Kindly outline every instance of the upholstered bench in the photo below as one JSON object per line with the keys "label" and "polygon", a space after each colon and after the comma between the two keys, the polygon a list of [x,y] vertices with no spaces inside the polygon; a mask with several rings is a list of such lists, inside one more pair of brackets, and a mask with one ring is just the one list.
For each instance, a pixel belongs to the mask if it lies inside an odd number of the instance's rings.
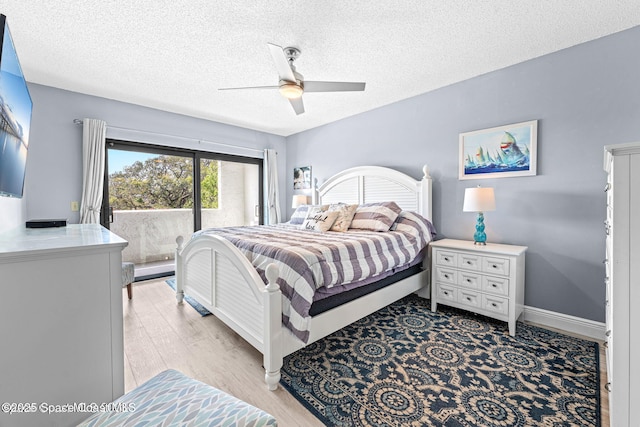
{"label": "upholstered bench", "polygon": [[135,264],[131,262],[122,262],[122,286],[127,287],[128,299],[132,299],[132,284],[135,279]]}
{"label": "upholstered bench", "polygon": [[278,426],[275,418],[267,413],[226,393],[174,370],[168,370],[163,372],[109,404],[109,411],[95,413],[78,426],[126,426],[130,425],[167,426],[249,426],[253,427]]}

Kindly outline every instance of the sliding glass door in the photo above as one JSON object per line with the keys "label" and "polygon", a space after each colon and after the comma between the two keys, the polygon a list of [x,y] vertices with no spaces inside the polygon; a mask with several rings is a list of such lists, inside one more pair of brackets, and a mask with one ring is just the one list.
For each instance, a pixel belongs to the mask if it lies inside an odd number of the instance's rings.
{"label": "sliding glass door", "polygon": [[200,178],[200,197],[201,205],[199,222],[202,229],[217,227],[252,225],[260,224],[260,166],[256,164],[218,160],[207,158],[200,158],[199,162]]}
{"label": "sliding glass door", "polygon": [[180,235],[188,239],[194,231],[203,228],[260,224],[261,215],[262,183],[262,160],[181,149],[176,149],[119,141],[108,141],[102,223],[130,243],[123,253],[123,260],[136,264],[136,279],[157,277],[174,273],[175,239]]}

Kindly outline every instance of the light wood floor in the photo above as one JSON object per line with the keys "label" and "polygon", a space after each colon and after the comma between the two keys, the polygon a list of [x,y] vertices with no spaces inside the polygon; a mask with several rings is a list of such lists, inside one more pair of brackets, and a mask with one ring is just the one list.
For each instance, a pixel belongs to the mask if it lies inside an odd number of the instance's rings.
{"label": "light wood floor", "polygon": [[[133,287],[133,299],[129,301],[123,291],[124,317],[125,380],[125,391],[129,391],[166,369],[175,369],[189,376],[220,389],[270,413],[277,419],[280,427],[298,426],[311,427],[323,425],[293,397],[280,386],[274,393],[268,390],[264,382],[261,354],[213,316],[202,317],[186,303],[178,305],[175,299],[175,294],[162,278],[148,281],[135,283]],[[604,349],[601,345],[601,386],[603,427],[609,427],[607,393],[604,388],[606,373]]]}

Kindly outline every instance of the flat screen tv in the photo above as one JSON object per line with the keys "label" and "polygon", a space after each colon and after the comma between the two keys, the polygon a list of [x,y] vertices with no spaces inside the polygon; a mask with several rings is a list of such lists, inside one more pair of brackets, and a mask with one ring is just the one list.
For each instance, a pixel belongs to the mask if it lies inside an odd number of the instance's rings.
{"label": "flat screen tv", "polygon": [[0,40],[1,44],[0,55],[0,195],[21,198],[23,193],[32,109],[32,102],[7,23],[6,17],[0,13]]}

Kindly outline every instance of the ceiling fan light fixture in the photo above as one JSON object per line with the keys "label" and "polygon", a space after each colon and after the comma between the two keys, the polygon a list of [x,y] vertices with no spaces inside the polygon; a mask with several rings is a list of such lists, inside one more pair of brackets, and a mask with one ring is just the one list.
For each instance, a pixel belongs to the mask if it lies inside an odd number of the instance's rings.
{"label": "ceiling fan light fixture", "polygon": [[279,87],[279,91],[281,95],[289,99],[293,99],[301,97],[303,93],[303,89],[299,84],[287,82],[280,85]]}

